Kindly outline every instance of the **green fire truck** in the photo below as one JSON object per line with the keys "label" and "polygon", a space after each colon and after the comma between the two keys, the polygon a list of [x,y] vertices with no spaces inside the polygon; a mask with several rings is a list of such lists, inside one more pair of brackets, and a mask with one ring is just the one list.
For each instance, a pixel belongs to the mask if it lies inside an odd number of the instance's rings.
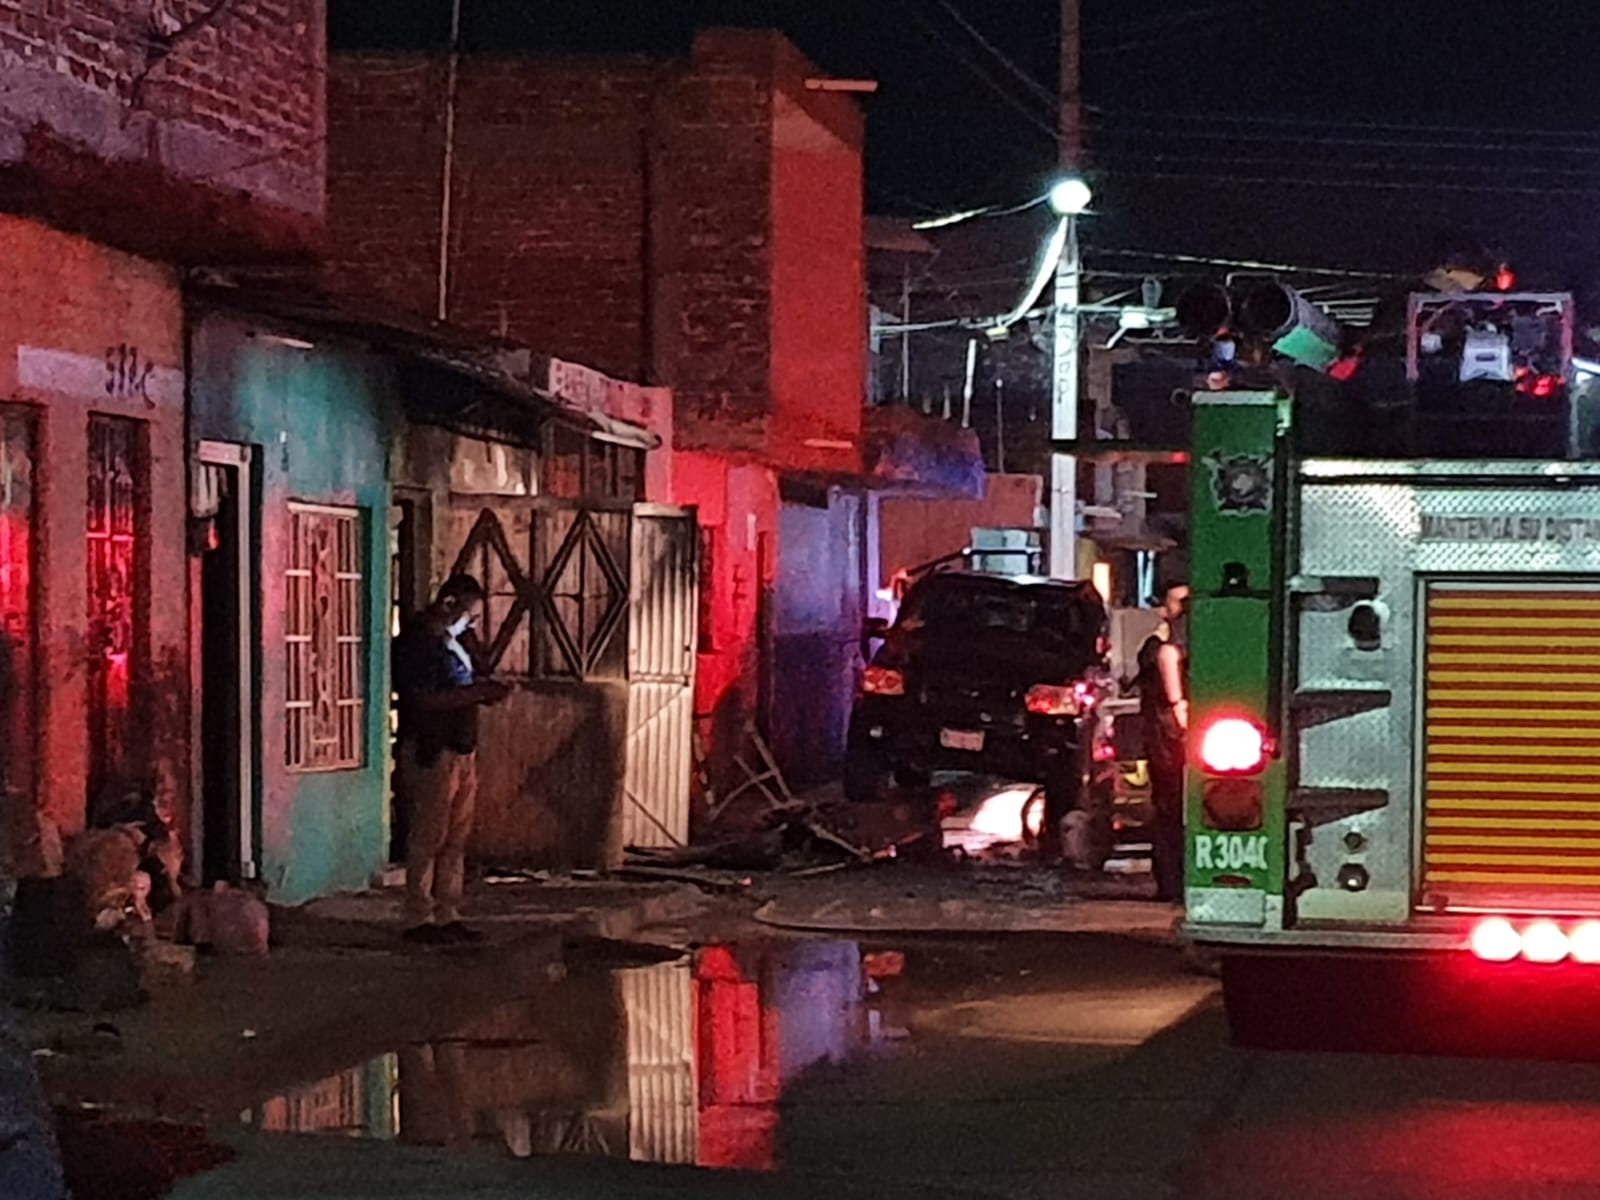
{"label": "green fire truck", "polygon": [[[1222,956],[1224,990],[1236,1034],[1271,1044],[1285,1015],[1388,1028],[1400,1012],[1425,1029],[1463,1028],[1475,1003],[1501,985],[1523,1002],[1542,984],[1600,986],[1600,445],[1587,412],[1595,368],[1573,357],[1570,297],[1497,295],[1413,298],[1405,367],[1406,418],[1376,433],[1371,412],[1344,408],[1344,390],[1269,386],[1196,394],[1192,399],[1190,539],[1190,716],[1186,794],[1186,932],[1194,942]],[[1434,313],[1454,312],[1454,325],[1429,320]],[[1542,363],[1518,347],[1549,350]]]}

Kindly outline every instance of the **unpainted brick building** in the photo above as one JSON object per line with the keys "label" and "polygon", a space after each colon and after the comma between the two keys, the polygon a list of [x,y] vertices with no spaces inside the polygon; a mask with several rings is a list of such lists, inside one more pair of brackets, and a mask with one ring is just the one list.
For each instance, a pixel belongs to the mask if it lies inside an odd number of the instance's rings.
{"label": "unpainted brick building", "polygon": [[[855,470],[866,365],[860,114],[850,97],[805,88],[817,71],[781,36],[764,32],[720,30],[702,34],[687,59],[517,57],[462,59],[456,85],[443,316],[594,366],[614,376],[674,387],[678,448],[744,453],[793,469]],[[417,312],[438,312],[449,64],[438,56],[336,55],[330,75],[329,273],[347,291],[378,295]]]}

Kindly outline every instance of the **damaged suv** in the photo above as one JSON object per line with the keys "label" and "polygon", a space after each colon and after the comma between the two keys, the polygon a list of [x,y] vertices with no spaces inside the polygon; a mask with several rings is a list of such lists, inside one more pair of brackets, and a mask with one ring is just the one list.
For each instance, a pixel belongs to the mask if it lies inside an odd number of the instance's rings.
{"label": "damaged suv", "polygon": [[850,720],[844,785],[850,800],[874,800],[890,777],[909,783],[939,772],[961,772],[1043,784],[1049,810],[1059,817],[1077,805],[1091,766],[1097,702],[1107,681],[1108,615],[1100,596],[1090,584],[949,571],[927,575],[911,586],[892,627],[868,629],[883,642],[869,661]]}

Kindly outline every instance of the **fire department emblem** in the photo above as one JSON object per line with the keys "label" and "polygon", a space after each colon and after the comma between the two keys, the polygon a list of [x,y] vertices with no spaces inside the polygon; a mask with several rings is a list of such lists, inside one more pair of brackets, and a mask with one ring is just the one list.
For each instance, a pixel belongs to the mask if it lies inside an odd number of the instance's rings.
{"label": "fire department emblem", "polygon": [[1238,455],[1228,456],[1212,455],[1204,461],[1211,474],[1213,489],[1219,513],[1236,515],[1266,512],[1270,509],[1273,477],[1273,464],[1267,456]]}

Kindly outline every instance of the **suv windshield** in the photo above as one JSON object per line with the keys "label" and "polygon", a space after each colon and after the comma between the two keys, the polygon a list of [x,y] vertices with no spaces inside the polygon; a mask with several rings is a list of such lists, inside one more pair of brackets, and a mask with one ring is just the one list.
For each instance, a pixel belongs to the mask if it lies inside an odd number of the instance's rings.
{"label": "suv windshield", "polygon": [[900,625],[909,630],[925,629],[957,635],[994,631],[1034,636],[1065,644],[1094,639],[1090,616],[1073,594],[1056,588],[1019,586],[1002,583],[975,583],[969,580],[955,579],[948,581],[930,581],[910,591],[900,617]]}

